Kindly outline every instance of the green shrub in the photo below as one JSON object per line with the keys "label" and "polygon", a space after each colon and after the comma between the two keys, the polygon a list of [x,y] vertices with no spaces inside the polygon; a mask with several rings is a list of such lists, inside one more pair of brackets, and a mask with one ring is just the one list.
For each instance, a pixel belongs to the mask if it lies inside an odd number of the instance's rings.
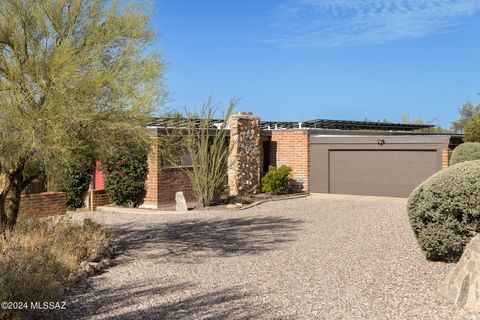
{"label": "green shrub", "polygon": [[85,163],[76,163],[70,166],[66,169],[64,171],[61,178],[56,178],[58,186],[57,187],[58,190],[66,193],[66,202],[68,210],[73,210],[84,207],[84,199],[89,187],[91,180],[91,165],[90,161]]}
{"label": "green shrub", "polygon": [[452,165],[462,162],[476,160],[480,160],[480,143],[476,142],[466,142],[462,144],[461,144],[455,148],[452,154],[451,159],[450,161]]}
{"label": "green shrub", "polygon": [[461,255],[465,246],[473,235],[480,230],[480,161],[468,161],[450,167],[435,174],[414,190],[408,201],[408,213],[411,225],[420,246],[425,252],[428,259],[448,261],[457,260]]}
{"label": "green shrub", "polygon": [[277,167],[270,166],[268,171],[262,179],[262,192],[274,194],[289,193],[289,179],[292,169],[287,166],[283,165],[277,168]]}
{"label": "green shrub", "polygon": [[105,189],[108,196],[115,204],[123,206],[130,206],[137,207],[142,203],[146,192],[145,183],[148,172],[148,148],[136,147],[122,149],[116,153],[107,157],[106,161],[102,161],[102,170],[105,175]]}
{"label": "green shrub", "polygon": [[80,261],[103,256],[109,253],[112,235],[109,231],[97,224],[87,220],[82,223],[74,222],[64,218],[56,219],[34,219],[20,220],[14,229],[7,231],[0,239],[0,301],[40,302],[45,301],[59,301],[64,291],[64,287],[69,285],[73,279],[72,275],[80,270]]}

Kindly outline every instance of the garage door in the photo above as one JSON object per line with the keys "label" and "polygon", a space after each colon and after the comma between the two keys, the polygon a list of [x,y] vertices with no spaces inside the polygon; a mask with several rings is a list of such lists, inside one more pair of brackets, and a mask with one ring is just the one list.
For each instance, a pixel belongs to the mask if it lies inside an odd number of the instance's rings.
{"label": "garage door", "polygon": [[329,150],[329,193],[406,197],[412,192],[414,188],[425,180],[438,170],[438,159],[436,150]]}

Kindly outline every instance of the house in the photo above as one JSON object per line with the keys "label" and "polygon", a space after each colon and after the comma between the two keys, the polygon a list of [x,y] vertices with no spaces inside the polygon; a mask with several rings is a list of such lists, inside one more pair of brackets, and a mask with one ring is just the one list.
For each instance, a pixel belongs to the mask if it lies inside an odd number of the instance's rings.
{"label": "house", "polygon": [[[414,188],[434,173],[448,166],[451,150],[462,141],[462,136],[457,134],[441,134],[424,132],[434,126],[423,124],[408,124],[366,121],[346,121],[321,119],[299,122],[288,122],[262,121],[257,117],[247,112],[241,112],[229,118],[229,142],[233,149],[229,159],[228,186],[230,194],[239,194],[257,192],[260,188],[260,179],[269,166],[289,165],[292,169],[292,185],[296,191],[319,193],[330,193],[381,196],[406,197],[412,192]],[[144,201],[144,207],[155,208],[164,203],[173,202],[177,191],[182,191],[191,199],[191,186],[183,169],[162,164],[159,137],[164,134],[169,122],[162,118],[156,118],[147,126],[147,130],[153,141],[151,152],[149,158],[149,172],[147,180],[147,194]],[[215,120],[211,128],[216,129],[221,120]],[[101,190],[97,190],[99,197],[104,195]]]}

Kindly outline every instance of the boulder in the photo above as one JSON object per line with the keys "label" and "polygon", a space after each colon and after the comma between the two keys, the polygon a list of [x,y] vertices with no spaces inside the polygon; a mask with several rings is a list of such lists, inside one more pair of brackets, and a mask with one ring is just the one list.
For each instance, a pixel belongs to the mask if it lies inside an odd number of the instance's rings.
{"label": "boulder", "polygon": [[188,211],[187,203],[185,199],[184,195],[182,191],[178,191],[175,196],[176,204],[176,211],[179,212],[183,212]]}
{"label": "boulder", "polygon": [[95,270],[93,266],[90,263],[86,265],[84,270],[87,272],[88,276],[93,276],[95,274]]}
{"label": "boulder", "polygon": [[443,283],[440,289],[440,294],[449,302],[469,310],[476,311],[480,311],[480,235],[476,235],[467,245],[460,260],[452,269]]}

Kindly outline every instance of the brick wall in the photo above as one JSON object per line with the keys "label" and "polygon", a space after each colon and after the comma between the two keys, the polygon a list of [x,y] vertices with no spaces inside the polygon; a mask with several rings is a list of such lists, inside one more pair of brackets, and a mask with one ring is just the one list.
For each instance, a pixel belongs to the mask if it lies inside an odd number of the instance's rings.
{"label": "brick wall", "polygon": [[186,167],[161,167],[160,150],[161,147],[158,135],[162,133],[156,132],[150,132],[152,141],[150,152],[148,158],[148,164],[149,170],[146,182],[146,195],[144,199],[143,207],[157,208],[160,204],[171,203],[175,203],[175,194],[179,191],[183,191],[187,201],[193,200],[192,187],[185,171]]}
{"label": "brick wall", "polygon": [[170,167],[161,168],[159,175],[158,196],[158,200],[159,204],[164,203],[175,203],[175,193],[182,190],[187,201],[195,200],[194,199],[192,191],[192,187],[186,172],[183,170],[190,170],[190,168]]}
{"label": "brick wall", "polygon": [[20,207],[20,217],[28,217],[26,218],[35,217],[42,217],[54,215],[60,215],[66,213],[66,198],[65,193],[61,192],[43,192],[45,193],[22,195]]}
{"label": "brick wall", "polygon": [[442,150],[442,168],[448,168],[449,166],[451,156],[452,152],[452,150],[448,148],[446,148]]}
{"label": "brick wall", "polygon": [[94,190],[90,189],[92,190],[89,190],[89,207],[91,211],[96,211],[97,206],[101,206],[105,205],[113,203],[112,202],[107,195],[106,191],[104,189]]}
{"label": "brick wall", "polygon": [[293,171],[292,172],[293,185],[296,191],[300,191],[309,192],[309,136],[307,132],[302,130],[272,130],[271,134],[270,151],[270,163],[275,166],[287,165],[291,167]]}

